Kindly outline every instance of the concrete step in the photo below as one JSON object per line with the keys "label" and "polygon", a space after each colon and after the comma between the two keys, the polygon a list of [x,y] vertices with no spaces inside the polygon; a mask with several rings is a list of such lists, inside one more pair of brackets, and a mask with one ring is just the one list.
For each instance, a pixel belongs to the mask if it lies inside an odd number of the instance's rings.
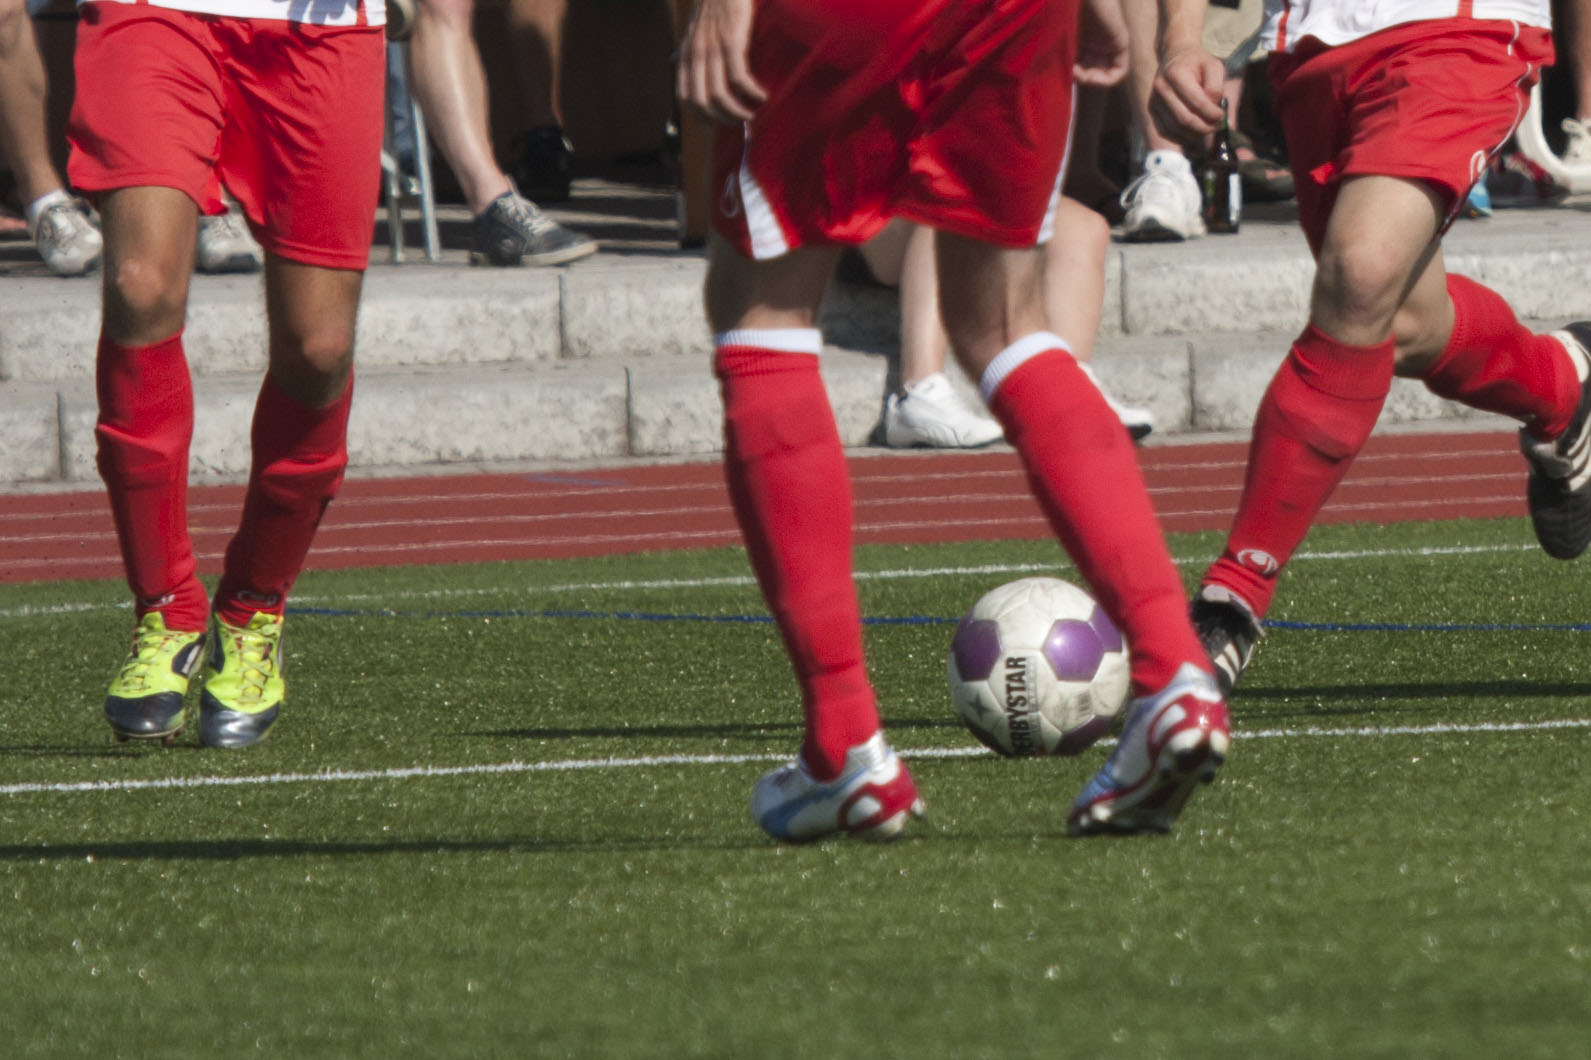
{"label": "concrete step", "polygon": [[[721,420],[700,296],[705,264],[700,253],[620,247],[559,270],[474,270],[458,263],[386,265],[375,259],[366,279],[359,329],[359,389],[351,427],[351,458],[355,467],[428,467],[510,460],[550,461],[708,454],[720,447]],[[1107,261],[1105,311],[1095,368],[1113,395],[1153,410],[1160,434],[1246,429],[1272,372],[1305,318],[1313,266],[1297,227],[1284,218],[1182,245],[1115,245]],[[0,278],[0,486],[9,483],[94,480],[92,375],[99,316],[98,283],[14,274]],[[236,477],[246,472],[248,421],[266,354],[260,278],[198,276],[193,282],[185,341],[198,395],[194,466],[197,478]],[[1500,212],[1492,221],[1457,225],[1445,241],[1447,264],[1497,288],[1523,317],[1545,327],[1591,315],[1591,244],[1580,208]],[[895,292],[839,284],[824,306],[825,374],[846,444],[867,444],[876,428],[898,338]],[[1469,412],[1400,380],[1382,419],[1387,424],[1462,419]]]}

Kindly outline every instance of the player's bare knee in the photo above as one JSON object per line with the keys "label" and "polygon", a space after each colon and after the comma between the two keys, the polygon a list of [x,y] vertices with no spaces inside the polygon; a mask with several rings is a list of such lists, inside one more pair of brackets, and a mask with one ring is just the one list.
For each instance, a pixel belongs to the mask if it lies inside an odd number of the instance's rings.
{"label": "player's bare knee", "polygon": [[104,313],[107,330],[119,341],[135,344],[157,341],[181,330],[184,324],[188,276],[186,264],[153,256],[116,254],[109,264],[104,281]]}

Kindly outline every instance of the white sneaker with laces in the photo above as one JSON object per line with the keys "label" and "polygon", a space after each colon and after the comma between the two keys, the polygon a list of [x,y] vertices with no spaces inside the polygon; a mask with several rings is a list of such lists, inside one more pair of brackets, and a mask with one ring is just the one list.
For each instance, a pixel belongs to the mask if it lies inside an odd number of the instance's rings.
{"label": "white sneaker with laces", "polygon": [[1202,214],[1202,195],[1190,164],[1184,155],[1174,150],[1150,151],[1145,157],[1143,173],[1125,188],[1119,200],[1126,212],[1122,229],[1123,239],[1135,242],[1181,241],[1206,235]]}
{"label": "white sneaker with laces", "polygon": [[59,276],[67,277],[84,275],[99,266],[103,248],[101,233],[88,205],[82,199],[62,194],[41,210],[31,226],[31,234],[38,252],[48,268]]}
{"label": "white sneaker with laces", "polygon": [[925,447],[936,448],[978,448],[1001,440],[1004,432],[996,421],[971,409],[956,392],[946,375],[942,371],[905,385],[902,393],[889,395],[886,401],[884,415],[884,435],[886,444],[893,448]]}
{"label": "white sneaker with laces", "polygon": [[209,274],[258,272],[263,266],[264,252],[249,230],[240,212],[233,206],[226,213],[210,216],[202,216],[199,221],[195,267],[200,272]]}
{"label": "white sneaker with laces", "polygon": [[1561,123],[1561,127],[1566,136],[1566,142],[1561,158],[1565,164],[1580,170],[1591,171],[1591,119],[1584,122],[1571,118],[1564,118]]}
{"label": "white sneaker with laces", "polygon": [[899,835],[910,818],[924,815],[924,805],[907,768],[879,731],[867,740],[849,749],[839,776],[828,782],[815,781],[800,761],[792,762],[763,776],[755,785],[751,800],[751,814],[758,825],[773,838],[788,841],[809,841],[840,832],[870,839],[891,839]]}
{"label": "white sneaker with laces", "polygon": [[1087,377],[1100,392],[1109,407],[1117,417],[1134,441],[1140,440],[1152,432],[1154,424],[1152,412],[1148,409],[1126,406],[1117,401],[1104,387],[1088,363],[1079,361],[1078,365]]}

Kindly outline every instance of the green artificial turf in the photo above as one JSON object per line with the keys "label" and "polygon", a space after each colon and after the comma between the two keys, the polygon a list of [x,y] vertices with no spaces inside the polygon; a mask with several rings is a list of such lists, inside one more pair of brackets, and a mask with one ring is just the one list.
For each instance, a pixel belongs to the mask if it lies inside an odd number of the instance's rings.
{"label": "green artificial turf", "polygon": [[[1591,1025],[1591,574],[1536,553],[1522,521],[1319,528],[1285,577],[1269,634],[1231,707],[1238,738],[1228,766],[1167,837],[1067,840],[1064,811],[1105,750],[1068,760],[1005,761],[980,753],[947,707],[943,662],[953,619],[987,588],[1041,566],[1066,576],[1054,546],[1028,542],[859,549],[864,613],[924,622],[869,627],[871,661],[893,740],[910,758],[931,815],[895,844],[774,845],[745,813],[751,782],[798,741],[798,713],[787,667],[770,624],[709,619],[763,614],[737,550],[573,561],[305,574],[286,630],[288,708],[264,745],[233,753],[112,743],[98,705],[132,626],[119,583],[0,586],[0,977],[5,1056],[1135,1057],[1582,1057]],[[1202,534],[1172,540],[1190,586],[1219,543]]]}

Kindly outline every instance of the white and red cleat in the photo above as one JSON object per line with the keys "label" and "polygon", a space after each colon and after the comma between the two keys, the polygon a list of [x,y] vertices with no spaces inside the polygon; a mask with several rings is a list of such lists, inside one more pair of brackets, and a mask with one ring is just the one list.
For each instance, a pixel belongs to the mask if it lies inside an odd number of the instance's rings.
{"label": "white and red cleat", "polygon": [[1125,727],[1111,756],[1078,796],[1067,819],[1071,835],[1161,833],[1168,831],[1198,784],[1211,782],[1228,755],[1230,736],[1227,707],[1213,676],[1186,662],[1162,691],[1132,701]]}
{"label": "white and red cleat", "polygon": [[863,743],[849,749],[840,776],[824,783],[813,779],[802,762],[792,762],[761,777],[753,789],[750,812],[759,826],[775,839],[800,843],[840,832],[870,839],[891,839],[899,835],[910,817],[922,817],[925,808],[906,766],[878,732]]}

